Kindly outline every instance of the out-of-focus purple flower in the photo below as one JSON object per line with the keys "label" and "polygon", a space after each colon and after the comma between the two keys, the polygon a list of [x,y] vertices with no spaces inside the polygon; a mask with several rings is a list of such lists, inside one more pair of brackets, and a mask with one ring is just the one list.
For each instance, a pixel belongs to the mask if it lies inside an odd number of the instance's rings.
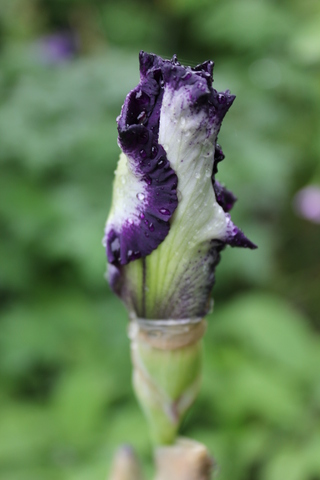
{"label": "out-of-focus purple flower", "polygon": [[314,185],[310,185],[298,191],[294,198],[293,202],[293,206],[296,213],[300,216],[312,222],[320,224],[320,186]]}
{"label": "out-of-focus purple flower", "polygon": [[76,34],[72,32],[59,32],[44,36],[37,40],[36,47],[40,61],[45,64],[59,64],[70,60],[75,57],[75,56],[79,50],[79,40]]}

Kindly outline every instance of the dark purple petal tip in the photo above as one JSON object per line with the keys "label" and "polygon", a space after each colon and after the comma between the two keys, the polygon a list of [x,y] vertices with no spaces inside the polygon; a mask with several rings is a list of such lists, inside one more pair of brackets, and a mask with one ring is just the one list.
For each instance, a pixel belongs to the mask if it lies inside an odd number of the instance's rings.
{"label": "dark purple petal tip", "polygon": [[254,243],[250,241],[240,229],[230,221],[229,230],[228,228],[227,236],[226,241],[225,239],[226,244],[231,246],[232,247],[239,247],[252,249],[256,249],[258,247]]}

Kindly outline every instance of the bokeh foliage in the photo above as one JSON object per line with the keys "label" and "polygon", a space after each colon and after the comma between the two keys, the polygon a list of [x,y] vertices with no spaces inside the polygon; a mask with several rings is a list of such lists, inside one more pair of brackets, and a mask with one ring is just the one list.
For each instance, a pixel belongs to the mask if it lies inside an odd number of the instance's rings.
{"label": "bokeh foliage", "polygon": [[[101,242],[104,223],[110,203],[112,178],[119,152],[115,120],[127,92],[138,83],[138,51],[142,49],[170,57],[176,52],[181,61],[194,65],[210,57],[216,62],[215,88],[229,89],[238,96],[224,123],[219,139],[227,157],[220,166],[219,178],[240,197],[232,217],[260,247],[254,252],[227,249],[217,270],[214,313],[210,315],[206,344],[203,388],[199,399],[183,426],[183,434],[197,438],[211,448],[220,464],[220,480],[320,480],[320,351],[319,347],[320,275],[320,227],[296,216],[292,207],[293,196],[303,185],[320,184],[320,5],[318,0],[286,0],[279,2],[268,0],[86,0],[2,0],[0,7],[0,217],[1,234],[0,255],[0,478],[4,480],[91,480],[104,478],[113,452],[119,443],[133,442],[150,470],[151,454],[146,424],[132,394],[129,343],[126,337],[126,311],[110,292],[104,279],[105,257]],[[69,57],[53,58],[48,45],[48,36],[70,32],[76,37],[76,51]]]}

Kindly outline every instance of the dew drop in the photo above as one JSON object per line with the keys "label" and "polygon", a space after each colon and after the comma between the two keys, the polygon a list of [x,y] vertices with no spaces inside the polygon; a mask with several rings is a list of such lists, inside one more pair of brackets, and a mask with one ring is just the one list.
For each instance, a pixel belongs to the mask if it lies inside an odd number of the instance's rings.
{"label": "dew drop", "polygon": [[146,117],[146,113],[147,112],[143,111],[138,115],[137,119],[140,123],[144,123],[142,122],[144,121]]}
{"label": "dew drop", "polygon": [[184,76],[180,77],[185,80],[189,80],[191,78],[192,74],[191,72],[187,72]]}
{"label": "dew drop", "polygon": [[218,101],[220,104],[224,104],[226,102],[226,98],[224,94],[220,93],[218,95]]}
{"label": "dew drop", "polygon": [[141,212],[140,214],[140,218],[142,219],[146,218],[145,217],[144,213]]}
{"label": "dew drop", "polygon": [[162,156],[157,163],[158,167],[162,168],[160,167],[164,166],[164,159]]}
{"label": "dew drop", "polygon": [[145,195],[143,193],[139,192],[136,196],[139,201],[143,201],[145,197]]}
{"label": "dew drop", "polygon": [[152,146],[151,151],[151,158],[155,158],[158,152],[158,150],[157,146]]}
{"label": "dew drop", "polygon": [[147,154],[145,150],[143,149],[141,149],[139,153],[140,153],[141,158],[145,159],[147,156]]}
{"label": "dew drop", "polygon": [[129,218],[128,221],[129,224],[132,225],[134,223],[132,218]]}
{"label": "dew drop", "polygon": [[171,213],[168,209],[164,208],[160,208],[159,211],[161,214],[166,215],[171,215]]}
{"label": "dew drop", "polygon": [[147,184],[147,185],[151,185],[152,184],[152,180],[150,176],[148,175],[147,175],[143,178],[144,180]]}
{"label": "dew drop", "polygon": [[200,179],[200,173],[196,173],[195,177],[197,180]]}
{"label": "dew drop", "polygon": [[155,229],[153,224],[151,223],[150,222],[149,229],[152,233]]}

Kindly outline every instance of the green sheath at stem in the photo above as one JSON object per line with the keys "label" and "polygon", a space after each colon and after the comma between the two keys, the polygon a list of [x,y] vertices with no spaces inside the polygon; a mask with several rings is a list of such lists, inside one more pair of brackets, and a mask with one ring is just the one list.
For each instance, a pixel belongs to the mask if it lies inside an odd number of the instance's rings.
{"label": "green sheath at stem", "polygon": [[177,320],[173,325],[168,322],[159,328],[157,321],[149,321],[147,330],[137,322],[132,322],[130,332],[133,369],[133,383],[136,395],[145,413],[150,425],[153,440],[156,445],[168,445],[174,443],[181,422],[185,414],[194,401],[199,391],[201,376],[202,355],[203,347],[202,336],[205,330],[205,321],[200,319],[200,321],[180,324]]}

